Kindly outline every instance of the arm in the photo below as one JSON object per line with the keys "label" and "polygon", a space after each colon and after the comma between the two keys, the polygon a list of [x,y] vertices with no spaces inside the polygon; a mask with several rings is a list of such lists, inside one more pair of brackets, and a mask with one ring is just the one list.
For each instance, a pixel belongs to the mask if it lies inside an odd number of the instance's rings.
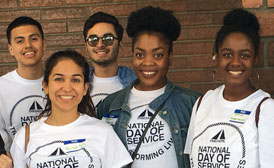
{"label": "arm", "polygon": [[0,168],[12,168],[13,167],[12,162],[12,161],[11,157],[9,153],[6,154],[8,155],[2,154],[0,156]]}
{"label": "arm", "polygon": [[273,143],[274,135],[273,129],[274,131],[274,100],[272,99],[268,100],[267,100],[262,104],[261,109],[260,118],[258,126],[259,151],[259,155],[260,167],[264,168],[273,167],[274,162],[273,157],[274,159],[274,147]]}

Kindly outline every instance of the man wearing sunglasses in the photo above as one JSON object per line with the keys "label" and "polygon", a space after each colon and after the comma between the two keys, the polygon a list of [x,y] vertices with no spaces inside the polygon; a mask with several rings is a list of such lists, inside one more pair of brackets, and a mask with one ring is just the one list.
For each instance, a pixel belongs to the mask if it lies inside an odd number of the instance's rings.
{"label": "man wearing sunglasses", "polygon": [[85,40],[85,45],[89,56],[92,61],[93,65],[90,69],[90,85],[91,95],[94,105],[97,106],[106,96],[119,90],[125,87],[129,84],[136,78],[134,72],[130,69],[126,67],[122,66],[118,66],[118,57],[119,49],[123,35],[123,29],[116,17],[103,12],[97,12],[88,18],[85,23],[83,33]]}

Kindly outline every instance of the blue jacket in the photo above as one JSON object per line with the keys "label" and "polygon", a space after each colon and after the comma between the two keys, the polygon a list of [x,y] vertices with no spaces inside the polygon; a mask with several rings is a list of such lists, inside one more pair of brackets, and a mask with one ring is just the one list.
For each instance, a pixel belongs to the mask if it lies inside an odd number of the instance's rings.
{"label": "blue jacket", "polygon": [[[193,105],[200,94],[190,90],[173,85],[171,82],[167,81],[167,85],[164,94],[152,101],[149,105],[151,109],[156,110],[164,100],[168,98],[168,99],[163,107],[159,112],[160,117],[164,119],[168,124],[171,132],[174,143],[178,164],[180,168],[186,168],[190,167],[189,162],[189,157],[183,153],[189,124]],[[130,109],[128,105],[128,101],[130,92],[133,86],[139,82],[138,78],[137,80],[133,81],[129,86],[117,92],[112,94],[105,98],[103,102],[98,107],[97,117],[101,119],[105,114],[117,115],[118,119],[113,127],[115,131],[118,135],[123,143],[127,148],[126,136],[126,132],[129,120],[131,116]]]}
{"label": "blue jacket", "polygon": [[[135,78],[136,80],[136,76],[133,70],[127,67],[123,66],[118,66],[118,77],[120,81],[123,86],[123,88],[124,88],[130,84]],[[91,68],[90,66],[89,82],[89,87],[91,91],[92,88],[92,84],[94,71],[94,67],[92,66]]]}

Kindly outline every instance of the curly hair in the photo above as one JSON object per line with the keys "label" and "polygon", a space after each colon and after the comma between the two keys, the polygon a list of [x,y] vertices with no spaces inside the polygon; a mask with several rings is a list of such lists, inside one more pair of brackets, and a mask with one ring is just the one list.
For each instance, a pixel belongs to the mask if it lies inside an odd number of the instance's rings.
{"label": "curly hair", "polygon": [[217,36],[215,41],[214,50],[215,53],[218,53],[218,49],[220,45],[228,35],[235,32],[239,32],[244,34],[250,38],[254,46],[255,52],[255,58],[258,54],[258,52],[260,41],[260,37],[259,33],[260,27],[257,17],[253,14],[243,9],[234,9],[226,14],[223,20],[223,25],[219,31],[218,30]]}
{"label": "curly hair", "polygon": [[128,36],[132,38],[132,47],[133,47],[136,41],[141,34],[146,33],[159,33],[163,35],[168,41],[170,46],[169,51],[170,53],[172,50],[172,42],[176,40],[180,34],[181,28],[180,24],[176,17],[172,14],[172,11],[168,10],[160,9],[162,8],[149,6],[144,8],[143,8],[131,13],[128,19],[128,21],[126,31],[128,35]]}

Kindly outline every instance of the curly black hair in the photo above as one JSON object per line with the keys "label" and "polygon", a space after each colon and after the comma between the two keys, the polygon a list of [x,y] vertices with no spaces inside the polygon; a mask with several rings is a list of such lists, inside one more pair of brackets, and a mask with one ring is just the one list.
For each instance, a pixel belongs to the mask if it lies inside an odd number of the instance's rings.
{"label": "curly black hair", "polygon": [[217,35],[215,42],[214,48],[214,52],[218,53],[218,50],[219,46],[229,34],[236,32],[239,32],[244,34],[250,38],[254,46],[255,52],[255,58],[258,54],[258,52],[260,41],[260,37],[259,33],[260,27],[257,17],[255,15],[248,11],[243,9],[234,9],[227,13],[223,19],[223,24],[224,24],[218,32]]}
{"label": "curly black hair", "polygon": [[172,42],[176,40],[180,34],[181,28],[180,24],[176,17],[172,14],[172,11],[168,10],[160,9],[162,8],[149,6],[144,8],[143,8],[131,13],[128,19],[128,21],[126,31],[128,35],[128,36],[132,38],[132,47],[133,47],[139,35],[143,34],[144,33],[154,33],[152,32],[160,33],[169,41],[170,47],[169,52],[173,51],[172,50]]}

